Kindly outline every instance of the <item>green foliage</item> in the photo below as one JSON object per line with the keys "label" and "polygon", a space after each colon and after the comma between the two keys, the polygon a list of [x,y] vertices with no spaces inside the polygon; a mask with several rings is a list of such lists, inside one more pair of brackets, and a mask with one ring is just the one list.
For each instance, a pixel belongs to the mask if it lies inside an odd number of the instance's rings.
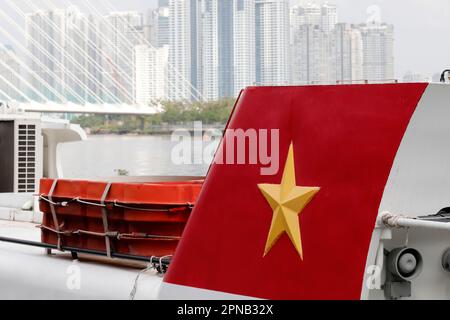
{"label": "green foliage", "polygon": [[181,123],[189,123],[195,121],[200,121],[206,124],[211,124],[220,123],[225,124],[228,120],[235,102],[234,99],[225,99],[213,102],[199,103],[199,102],[192,104],[179,103],[167,102],[163,103],[164,112],[161,115],[161,121],[164,123],[174,124]]}
{"label": "green foliage", "polygon": [[163,111],[158,114],[150,116],[124,116],[86,115],[82,115],[72,120],[73,123],[81,125],[83,128],[88,129],[93,133],[115,133],[120,134],[133,133],[140,134],[163,133],[165,127],[178,125],[189,124],[195,121],[200,121],[204,124],[215,125],[225,125],[229,118],[235,102],[235,99],[222,99],[222,100],[211,102],[198,102],[194,103],[174,102],[162,102]]}

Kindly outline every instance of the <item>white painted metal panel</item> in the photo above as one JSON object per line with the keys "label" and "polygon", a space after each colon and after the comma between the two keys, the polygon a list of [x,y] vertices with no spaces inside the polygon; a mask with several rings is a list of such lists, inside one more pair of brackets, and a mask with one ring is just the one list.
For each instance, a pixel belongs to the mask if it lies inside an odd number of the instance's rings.
{"label": "white painted metal panel", "polygon": [[[450,86],[439,84],[430,84],[426,90],[410,123],[396,157],[384,194],[380,208],[380,213],[387,211],[397,214],[402,214],[414,217],[435,214],[443,208],[450,206]],[[450,299],[450,275],[444,271],[441,265],[442,255],[446,249],[450,247],[450,232],[433,230],[411,229],[408,235],[406,231],[393,231],[392,240],[383,240],[387,250],[407,245],[420,251],[424,258],[423,273],[412,282],[412,299]],[[381,234],[380,229],[376,229],[373,235],[367,266],[374,265],[377,250],[379,246]],[[362,298],[379,299],[384,297],[380,290],[368,290],[365,277]]]}
{"label": "white painted metal panel", "polygon": [[[122,265],[103,263],[89,259],[82,259],[82,262],[73,262],[69,254],[50,256],[46,255],[43,249],[0,242],[0,299],[37,299],[52,300],[67,299],[71,300],[88,299],[124,300],[128,299],[134,286],[136,277],[141,270],[140,268]],[[39,241],[40,233],[34,224],[0,221],[0,235],[28,240]],[[135,299],[156,300],[162,280],[154,271],[148,271],[139,278]],[[79,273],[80,286],[78,290],[76,277]]]}

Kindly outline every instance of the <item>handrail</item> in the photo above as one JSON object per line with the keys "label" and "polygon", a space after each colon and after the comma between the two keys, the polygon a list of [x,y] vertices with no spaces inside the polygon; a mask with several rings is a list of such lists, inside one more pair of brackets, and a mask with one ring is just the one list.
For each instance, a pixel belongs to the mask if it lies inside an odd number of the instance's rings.
{"label": "handrail", "polygon": [[[164,274],[167,270],[171,262],[171,256],[163,257],[156,257],[154,256],[150,257],[138,256],[134,255],[122,254],[114,252],[111,252],[111,258],[144,262],[149,263],[154,266],[157,271]],[[13,244],[29,246],[47,249],[48,250],[58,250],[57,245],[53,245],[45,243],[31,241],[19,239],[10,238],[6,237],[0,237],[0,242],[12,243]],[[76,257],[78,253],[82,254],[86,254],[106,257],[107,255],[106,251],[102,251],[87,249],[77,248],[66,246],[62,246],[61,249],[68,252],[72,253],[72,257]]]}

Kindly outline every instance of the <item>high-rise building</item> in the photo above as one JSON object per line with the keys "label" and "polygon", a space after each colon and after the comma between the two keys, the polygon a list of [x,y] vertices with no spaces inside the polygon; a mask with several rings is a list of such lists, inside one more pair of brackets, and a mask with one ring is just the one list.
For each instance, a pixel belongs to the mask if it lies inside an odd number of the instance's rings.
{"label": "high-rise building", "polygon": [[100,96],[104,101],[111,101],[111,97],[106,94],[104,84],[104,79],[106,76],[103,72],[105,57],[103,51],[103,39],[101,31],[101,20],[92,15],[88,15],[84,20],[85,36],[85,41],[87,42],[86,49],[86,57],[89,57],[90,63],[87,64],[88,73],[92,76],[93,79],[89,78],[86,83],[89,88],[96,96]]}
{"label": "high-rise building", "polygon": [[234,83],[233,96],[238,96],[241,90],[248,86],[255,85],[256,81],[256,60],[255,21],[255,0],[234,0],[234,14],[233,18],[234,32],[233,50],[234,60]]}
{"label": "high-rise building", "polygon": [[201,86],[203,97],[208,100],[216,100],[220,98],[237,96],[242,89],[249,85],[253,85],[256,79],[255,74],[255,0],[202,0],[201,15],[199,26],[199,34],[201,41],[201,59],[202,63],[201,74]]}
{"label": "high-rise building", "polygon": [[290,13],[291,19],[291,28],[292,82],[296,84],[319,83],[326,83],[336,81],[336,47],[334,31],[337,23],[337,14],[335,6],[327,5],[320,6],[313,4],[293,6]]}
{"label": "high-rise building", "polygon": [[234,0],[216,0],[218,3],[217,7],[218,19],[218,53],[219,93],[218,97],[222,98],[225,97],[234,97],[234,76],[235,72],[234,67],[234,52],[235,48],[234,43],[235,32],[234,27],[234,13],[235,9],[234,4]]}
{"label": "high-rise building", "polygon": [[336,5],[324,4],[321,7],[321,14],[320,25],[321,29],[325,32],[331,32],[335,27],[338,22],[338,18],[337,9]]}
{"label": "high-rise building", "polygon": [[318,25],[304,25],[299,27],[293,36],[292,57],[293,55],[292,74],[292,80],[294,84],[328,83],[334,81],[335,77],[334,56],[334,50],[332,34],[322,31]]}
{"label": "high-rise building", "polygon": [[152,40],[151,44],[158,47],[162,47],[170,44],[170,34],[169,15],[170,11],[169,6],[160,6],[157,8],[149,11],[148,16],[148,20],[147,24],[152,26],[153,33]]}
{"label": "high-rise building", "polygon": [[26,41],[32,57],[30,61],[31,83],[40,92],[51,100],[58,100],[56,96],[64,96],[67,100],[97,102],[101,100],[105,102],[143,103],[164,98],[176,100],[216,99],[237,96],[242,89],[250,85],[275,85],[346,82],[356,80],[383,80],[394,78],[393,26],[376,22],[357,26],[338,22],[337,6],[328,4],[318,5],[310,3],[289,8],[290,0],[158,0],[158,8],[145,14],[133,11],[127,12],[113,12],[103,17],[96,17],[83,14],[74,6],[64,10],[37,11],[26,16]]}
{"label": "high-rise building", "polygon": [[168,92],[167,80],[168,74],[168,63],[169,47],[166,46],[158,48],[147,45],[139,45],[134,48],[134,73],[136,86],[135,93],[135,101],[137,104],[146,105],[166,99]]}
{"label": "high-rise building", "polygon": [[138,12],[133,11],[115,12],[109,14],[103,18],[102,30],[105,37],[103,44],[103,50],[107,57],[104,63],[104,68],[108,74],[104,79],[104,85],[121,101],[127,103],[132,103],[132,93],[135,87],[133,80],[133,52],[136,45],[144,44],[149,38],[149,31],[144,27],[143,14]]}
{"label": "high-rise building", "polygon": [[50,100],[57,100],[55,94],[49,90],[39,78],[41,79],[57,92],[66,97],[70,100],[70,95],[63,84],[67,81],[69,75],[64,72],[63,59],[63,51],[57,47],[63,45],[66,36],[66,32],[56,32],[55,27],[56,26],[65,31],[67,12],[64,10],[42,11],[44,10],[27,14],[25,18],[26,34],[26,44],[27,48],[34,59],[29,59],[29,66],[32,71],[30,81],[33,87],[35,88]]}
{"label": "high-rise building", "polygon": [[297,84],[348,82],[362,79],[363,49],[361,32],[357,27],[344,23],[337,23],[337,6],[325,4],[321,6],[314,4],[294,6],[291,10],[291,42],[293,82]]}
{"label": "high-rise building", "polygon": [[[190,79],[196,90],[198,90],[204,99],[215,100],[220,98],[237,96],[241,90],[247,86],[255,84],[256,78],[255,65],[255,0],[198,0],[189,2],[189,6],[185,1],[170,1],[170,10],[170,62],[174,70],[170,75],[171,85],[176,86],[176,82],[181,80],[180,73],[186,79]],[[179,83],[177,91],[189,89],[186,83]],[[191,91],[184,94],[193,96]],[[175,92],[171,96],[178,96]]]}
{"label": "high-rise building", "polygon": [[394,29],[392,25],[374,22],[376,23],[364,24],[360,25],[359,28],[362,36],[363,50],[363,76],[364,80],[377,81],[393,80],[395,76],[394,63]]}
{"label": "high-rise building", "polygon": [[12,99],[20,101],[22,97],[18,91],[24,89],[21,86],[20,76],[21,70],[15,50],[11,46],[7,45],[2,45],[0,48],[0,96],[3,99]]}
{"label": "high-rise building", "polygon": [[62,32],[65,36],[61,45],[64,50],[63,61],[65,73],[69,72],[75,77],[66,77],[65,81],[67,85],[87,101],[96,102],[98,98],[105,101],[113,98],[106,96],[102,86],[102,70],[100,53],[99,49],[101,45],[100,38],[96,32],[99,26],[96,18],[87,15],[83,13],[75,6],[71,6],[65,10],[65,22],[63,28],[52,31],[57,33]]}
{"label": "high-rise building", "polygon": [[363,80],[363,48],[361,32],[351,24],[341,23],[336,25],[334,33],[335,54],[336,78],[337,82],[346,82],[358,80]]}
{"label": "high-rise building", "polygon": [[290,12],[290,18],[291,28],[294,30],[300,26],[305,25],[314,25],[319,26],[322,22],[322,11],[319,5],[310,3],[306,5],[298,5],[291,7]]}
{"label": "high-rise building", "polygon": [[203,64],[202,71],[203,97],[209,100],[216,100],[223,97],[234,97],[234,84],[235,72],[234,65],[235,59],[234,52],[235,48],[234,39],[235,35],[234,24],[234,0],[202,0],[201,28],[202,50],[202,60]]}
{"label": "high-rise building", "polygon": [[170,44],[170,26],[169,15],[170,13],[169,0],[159,0],[157,8],[148,10],[147,17],[147,22],[146,24],[152,27],[151,44],[157,47],[162,47]]}
{"label": "high-rise building", "polygon": [[170,47],[169,51],[169,98],[176,100],[191,100],[199,98],[199,94],[202,90],[201,76],[202,72],[201,51],[202,47],[200,10],[201,8],[201,0],[169,0],[169,31],[170,36],[169,43]]}
{"label": "high-rise building", "polygon": [[290,52],[289,48],[290,40],[290,27],[289,0],[256,0],[255,14],[256,36],[256,82],[261,85],[285,85],[290,83]]}
{"label": "high-rise building", "polygon": [[30,77],[31,86],[50,100],[60,101],[62,97],[70,101],[81,102],[85,101],[96,102],[104,96],[101,87],[101,67],[99,63],[98,48],[100,44],[95,28],[95,19],[80,12],[76,6],[71,6],[63,10],[37,11],[26,15],[25,21],[26,25],[26,45],[30,53],[29,66],[31,70]]}
{"label": "high-rise building", "polygon": [[202,62],[203,64],[201,78],[202,78],[201,82],[203,83],[202,89],[202,93],[205,99],[210,100],[217,100],[219,97],[219,71],[220,67],[219,58],[220,54],[219,43],[220,43],[219,36],[219,25],[220,21],[219,12],[219,3],[225,0],[203,0],[202,3],[200,24],[201,28],[202,50]]}

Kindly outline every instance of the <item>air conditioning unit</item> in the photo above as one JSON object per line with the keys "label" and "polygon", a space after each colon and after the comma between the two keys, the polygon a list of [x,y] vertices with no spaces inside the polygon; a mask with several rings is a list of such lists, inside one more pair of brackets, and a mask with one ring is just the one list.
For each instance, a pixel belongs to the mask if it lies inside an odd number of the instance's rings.
{"label": "air conditioning unit", "polygon": [[0,193],[28,193],[32,194],[37,192],[40,179],[42,178],[43,168],[42,160],[43,154],[43,139],[41,130],[41,122],[39,118],[6,117],[0,118]]}

